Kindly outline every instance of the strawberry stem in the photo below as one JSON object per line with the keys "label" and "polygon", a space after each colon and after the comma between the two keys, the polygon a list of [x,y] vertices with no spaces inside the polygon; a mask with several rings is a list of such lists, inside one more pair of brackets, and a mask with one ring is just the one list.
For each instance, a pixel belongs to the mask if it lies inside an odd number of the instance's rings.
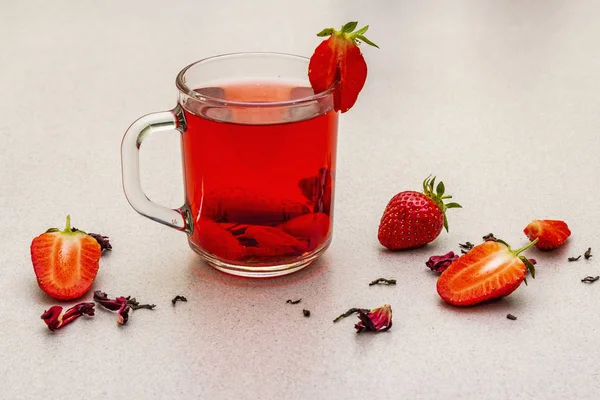
{"label": "strawberry stem", "polygon": [[63,233],[71,233],[71,228],[70,215],[67,215],[66,220],[66,225],[64,231],[63,229]]}
{"label": "strawberry stem", "polygon": [[[512,253],[516,256],[528,249],[534,245],[538,242],[539,238],[536,238],[536,239],[525,246],[517,250],[511,250]],[[509,248],[510,250],[510,247]]]}

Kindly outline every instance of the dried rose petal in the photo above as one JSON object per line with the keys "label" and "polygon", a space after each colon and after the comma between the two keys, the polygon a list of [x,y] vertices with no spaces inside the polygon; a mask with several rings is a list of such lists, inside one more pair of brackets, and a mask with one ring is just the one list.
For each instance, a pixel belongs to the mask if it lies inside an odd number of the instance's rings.
{"label": "dried rose petal", "polygon": [[41,317],[47,325],[50,330],[53,331],[59,329],[68,324],[82,315],[93,316],[95,311],[94,308],[94,303],[80,303],[70,308],[65,312],[63,314],[63,307],[59,306],[53,306],[42,314]]}
{"label": "dried rose petal", "polygon": [[62,315],[63,307],[59,306],[53,306],[49,309],[44,311],[41,317],[47,325],[50,330],[53,331],[61,326],[62,326]]}
{"label": "dried rose petal", "polygon": [[115,311],[119,310],[122,306],[122,302],[117,299],[112,299],[108,298],[107,294],[99,290],[94,292],[93,300],[109,310]]}
{"label": "dried rose petal", "polygon": [[329,215],[331,210],[332,188],[332,172],[327,168],[320,168],[317,175],[304,178],[299,181],[298,186],[305,197],[314,205],[313,212],[317,213],[321,212]]}
{"label": "dried rose petal", "polygon": [[429,267],[432,271],[440,273],[444,271],[455,261],[460,257],[451,251],[441,256],[431,256],[426,263],[427,267]]}
{"label": "dried rose petal", "polygon": [[259,193],[243,187],[236,187],[220,191],[209,191],[202,194],[203,201],[201,214],[203,218],[223,222],[235,222],[243,224],[258,224],[273,225],[311,212],[311,209],[305,204],[292,200],[278,198],[266,193]]}
{"label": "dried rose petal", "polygon": [[387,304],[381,307],[373,309],[367,313],[362,310],[358,310],[358,316],[361,321],[354,326],[358,333],[365,331],[370,331],[381,332],[386,331],[392,327],[392,310],[390,305]]}
{"label": "dried rose petal", "polygon": [[101,247],[101,251],[108,250],[112,250],[112,246],[109,241],[109,237],[100,234],[90,233],[88,235],[93,237],[99,243]]}
{"label": "dried rose petal", "polygon": [[304,248],[306,243],[300,241],[293,236],[279,229],[267,226],[250,225],[245,232],[245,236],[255,240],[259,246],[268,247],[279,247]]}
{"label": "dried rose petal", "polygon": [[129,311],[132,309],[139,309],[141,308],[152,309],[156,306],[153,304],[140,304],[135,298],[131,298],[131,296],[125,297],[121,296],[114,299],[108,298],[107,294],[99,290],[94,292],[94,300],[107,309],[118,312],[117,322],[121,325],[123,325],[128,322]]}
{"label": "dried rose petal", "polygon": [[194,234],[194,240],[201,246],[204,251],[224,259],[233,261],[238,260],[243,257],[244,253],[243,247],[232,233],[224,228],[218,223],[211,220],[201,220],[196,223]]}
{"label": "dried rose petal", "polygon": [[302,241],[279,229],[267,226],[252,225],[247,227],[244,237],[252,240],[257,243],[257,247],[250,247],[246,248],[246,255],[249,256],[259,257],[278,256],[302,254],[308,246],[308,242]]}
{"label": "dried rose petal", "polygon": [[312,213],[291,219],[282,224],[281,224],[276,227],[297,238],[308,240],[309,244],[306,251],[310,251],[322,245],[326,240],[330,230],[331,222],[330,218],[327,214],[321,213]]}

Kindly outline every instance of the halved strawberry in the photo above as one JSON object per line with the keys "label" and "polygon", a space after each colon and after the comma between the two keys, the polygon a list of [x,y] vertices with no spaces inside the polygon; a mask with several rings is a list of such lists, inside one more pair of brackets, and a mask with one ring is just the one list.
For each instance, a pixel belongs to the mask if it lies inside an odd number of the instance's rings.
{"label": "halved strawberry", "polygon": [[98,271],[101,252],[101,246],[95,238],[80,230],[72,230],[70,224],[70,216],[67,216],[65,229],[61,231],[56,228],[51,228],[41,235],[33,239],[30,249],[33,266],[40,288],[54,299],[68,300],[80,297],[90,289]]}
{"label": "halved strawberry", "polygon": [[437,282],[437,290],[440,297],[450,304],[457,306],[467,306],[476,304],[484,301],[509,295],[525,280],[527,269],[531,272],[532,277],[536,277],[533,264],[524,256],[518,255],[535,244],[537,240],[518,250],[513,251],[505,242],[498,240],[485,242],[475,247],[450,265],[441,275]]}
{"label": "halved strawberry", "polygon": [[549,250],[557,248],[565,242],[571,234],[571,232],[565,222],[560,220],[533,220],[523,231],[530,240],[540,239],[536,244],[536,247],[543,250]]}
{"label": "halved strawberry", "polygon": [[373,46],[379,47],[364,36],[369,27],[368,25],[354,32],[359,22],[353,21],[345,24],[340,31],[328,27],[316,35],[322,37],[330,36],[317,47],[310,60],[308,76],[312,87],[315,93],[324,92],[337,83],[334,92],[334,109],[343,113],[349,110],[354,104],[366,80],[367,72],[367,66],[358,46],[361,41]]}

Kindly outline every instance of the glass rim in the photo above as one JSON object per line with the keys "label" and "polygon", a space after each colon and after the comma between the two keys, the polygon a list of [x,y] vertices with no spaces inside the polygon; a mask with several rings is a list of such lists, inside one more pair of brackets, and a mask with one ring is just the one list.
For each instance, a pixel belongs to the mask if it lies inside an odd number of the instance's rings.
{"label": "glass rim", "polygon": [[286,107],[303,105],[307,103],[326,98],[333,93],[337,82],[323,92],[309,96],[291,100],[264,102],[238,101],[230,101],[223,99],[202,94],[202,95],[192,89],[184,82],[184,78],[187,71],[193,67],[204,63],[217,60],[242,56],[266,56],[286,58],[305,61],[308,65],[309,58],[302,56],[287,53],[273,52],[234,52],[207,57],[194,62],[183,68],[178,74],[176,78],[176,88],[183,94],[199,102],[209,105],[235,107],[257,108],[280,107]]}

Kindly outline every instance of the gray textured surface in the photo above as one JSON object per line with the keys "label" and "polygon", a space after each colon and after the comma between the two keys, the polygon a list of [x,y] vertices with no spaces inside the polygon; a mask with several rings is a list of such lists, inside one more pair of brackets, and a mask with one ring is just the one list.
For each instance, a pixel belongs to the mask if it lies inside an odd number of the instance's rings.
{"label": "gray textured surface", "polygon": [[[56,1],[1,1],[0,10],[0,238],[0,369],[2,398],[193,398],[312,398],[392,398],[597,399],[600,283],[584,286],[580,278],[600,273],[599,195],[600,110],[600,4],[592,1],[326,1]],[[276,280],[256,281],[227,277],[203,265],[188,248],[183,235],[138,216],[126,203],[120,184],[119,142],[129,123],[144,113],[173,107],[176,96],[173,77],[187,63],[206,56],[233,51],[270,50],[309,55],[318,39],[310,35],[326,26],[357,18],[372,25],[370,36],[382,50],[365,49],[371,75],[356,107],[341,119],[334,243],[321,261],[296,275]],[[94,319],[80,320],[52,335],[38,317],[53,302],[37,288],[27,249],[32,238],[49,226],[61,226],[68,212],[77,227],[108,234],[115,250],[103,258],[95,286],[113,294],[130,294],[158,304],[156,311],[135,311],[126,327],[117,327],[114,315],[99,309]],[[531,218],[565,218],[574,233],[566,246],[552,254],[530,253],[539,262],[537,279],[500,302],[461,311],[444,305],[435,292],[435,278],[423,265],[429,255],[443,253],[491,231],[516,245],[527,242],[521,231]],[[451,231],[426,248],[402,253],[383,252],[375,238],[380,214],[390,197],[401,189],[416,188],[429,172],[440,175],[464,210],[450,210]],[[143,154],[144,185],[151,198],[174,207],[182,201],[178,137],[175,133],[149,139]],[[385,334],[356,335],[352,319],[333,325],[330,320],[350,306],[374,307],[387,302],[394,308],[394,328]],[[582,253],[589,245],[598,252],[598,259],[567,264],[566,257]],[[368,287],[367,282],[380,276],[397,278],[397,287]],[[190,300],[172,307],[169,300],[178,293]],[[286,298],[303,297],[299,306],[285,304]],[[302,307],[312,310],[311,318],[302,317]],[[509,312],[519,317],[515,322],[504,318]]]}

